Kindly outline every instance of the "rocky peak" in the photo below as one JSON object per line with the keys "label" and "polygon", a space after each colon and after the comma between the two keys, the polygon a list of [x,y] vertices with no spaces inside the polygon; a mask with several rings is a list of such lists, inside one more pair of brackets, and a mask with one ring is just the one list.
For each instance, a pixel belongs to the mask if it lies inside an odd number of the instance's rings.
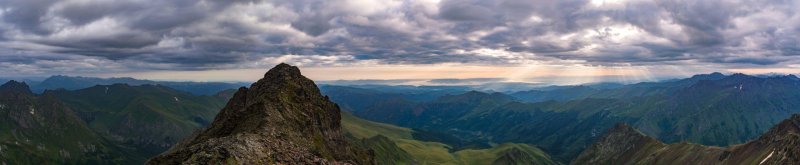
{"label": "rocky peak", "polygon": [[32,93],[29,87],[26,83],[22,82],[18,82],[13,80],[11,80],[1,86],[0,87],[0,94],[7,94],[5,93],[14,94],[21,94],[32,95]]}
{"label": "rocky peak", "polygon": [[719,72],[714,72],[710,74],[710,76],[717,77],[722,77],[725,75]]}
{"label": "rocky peak", "polygon": [[264,77],[266,78],[273,77],[294,77],[296,78],[302,76],[300,71],[298,67],[289,65],[285,63],[280,63],[271,69],[266,73]]}
{"label": "rocky peak", "polygon": [[169,151],[151,160],[149,164],[172,164],[208,162],[214,164],[233,161],[238,162],[233,164],[332,164],[349,163],[368,164],[372,163],[372,157],[364,151],[358,151],[350,147],[346,141],[340,126],[341,115],[339,107],[321,94],[314,82],[302,75],[297,67],[282,63],[269,70],[262,79],[252,84],[250,88],[243,87],[238,89],[228,103],[215,118],[208,128],[185,140]]}
{"label": "rocky peak", "polygon": [[706,74],[701,74],[695,75],[690,78],[694,79],[707,80],[712,80],[725,78],[725,75],[719,72],[712,72],[714,73]]}

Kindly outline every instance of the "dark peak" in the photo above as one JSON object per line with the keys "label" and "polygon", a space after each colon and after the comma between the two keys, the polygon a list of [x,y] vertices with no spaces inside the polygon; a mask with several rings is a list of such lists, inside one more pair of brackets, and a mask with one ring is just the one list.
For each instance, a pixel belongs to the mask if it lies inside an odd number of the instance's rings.
{"label": "dark peak", "polygon": [[732,77],[750,77],[750,76],[743,73],[735,73],[730,76]]}
{"label": "dark peak", "polygon": [[263,78],[252,84],[250,90],[259,91],[254,93],[282,93],[279,91],[290,91],[294,92],[296,90],[308,90],[307,94],[315,95],[320,95],[319,90],[314,82],[301,74],[299,68],[283,63],[281,63],[268,71]]}
{"label": "dark peak", "polygon": [[723,80],[728,81],[741,81],[753,79],[759,77],[756,77],[741,73],[737,73],[733,74],[724,78]]}
{"label": "dark peak", "polygon": [[791,74],[784,76],[792,80],[800,80],[800,78],[799,78],[796,76],[792,74]]}
{"label": "dark peak", "polygon": [[301,75],[301,73],[298,67],[289,65],[289,64],[284,63],[280,63],[271,69],[266,73],[264,77],[269,77],[273,76],[273,77],[277,76],[281,77],[283,76],[296,77]]}
{"label": "dark peak", "polygon": [[89,88],[130,88],[131,86],[129,84],[125,83],[113,83],[115,84],[107,85],[95,85]]}
{"label": "dark peak", "polygon": [[700,79],[709,80],[720,79],[725,78],[725,75],[719,72],[712,72],[714,73],[706,74],[700,74],[692,76],[693,79]]}
{"label": "dark peak", "polygon": [[1,86],[0,87],[0,93],[19,93],[32,94],[28,85],[24,82],[20,82],[13,80],[11,80]]}
{"label": "dark peak", "polygon": [[7,87],[16,86],[20,86],[20,87],[22,86],[27,87],[27,84],[24,82],[20,82],[13,80],[11,80],[9,81],[2,85],[2,86]]}

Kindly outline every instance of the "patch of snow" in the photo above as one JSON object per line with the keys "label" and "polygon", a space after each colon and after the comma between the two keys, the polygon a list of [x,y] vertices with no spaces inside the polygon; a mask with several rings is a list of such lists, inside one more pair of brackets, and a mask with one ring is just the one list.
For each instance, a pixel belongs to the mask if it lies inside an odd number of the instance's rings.
{"label": "patch of snow", "polygon": [[31,116],[32,115],[35,115],[35,109],[33,107],[29,107],[30,111]]}
{"label": "patch of snow", "polygon": [[108,94],[109,87],[105,87],[105,94]]}
{"label": "patch of snow", "polygon": [[6,107],[6,105],[2,104],[0,104],[0,110],[7,108]]}
{"label": "patch of snow", "polygon": [[180,102],[180,100],[176,97],[174,97],[174,99],[176,102]]}
{"label": "patch of snow", "polygon": [[774,149],[769,155],[762,160],[759,164],[760,165],[766,162],[766,160],[768,160],[774,153]]}

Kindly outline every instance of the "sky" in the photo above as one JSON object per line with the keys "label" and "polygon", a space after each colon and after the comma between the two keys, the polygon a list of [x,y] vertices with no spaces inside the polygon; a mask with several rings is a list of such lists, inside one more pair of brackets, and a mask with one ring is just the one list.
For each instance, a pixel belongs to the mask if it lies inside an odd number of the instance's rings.
{"label": "sky", "polygon": [[711,72],[760,74],[767,73],[800,74],[800,0],[695,0],[400,0],[165,0],[0,0],[0,77],[71,75],[107,77],[131,77],[162,80],[222,81],[251,81],[260,78],[266,70],[281,62],[299,66],[305,75],[316,80],[477,78],[494,78],[517,82],[534,82],[550,79],[580,78],[587,81],[600,80],[609,77],[624,81],[643,81]]}

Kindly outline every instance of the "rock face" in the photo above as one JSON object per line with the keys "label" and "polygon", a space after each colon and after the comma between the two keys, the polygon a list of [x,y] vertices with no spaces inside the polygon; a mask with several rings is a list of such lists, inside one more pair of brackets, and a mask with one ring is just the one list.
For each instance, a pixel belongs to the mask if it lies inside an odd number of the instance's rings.
{"label": "rock face", "polygon": [[179,164],[183,163],[194,164],[351,164],[374,164],[373,155],[367,152],[354,149],[347,143],[340,126],[340,108],[325,96],[321,95],[319,90],[312,80],[302,76],[298,68],[285,64],[280,64],[267,72],[263,78],[255,83],[249,88],[240,88],[215,118],[209,127],[186,139],[168,151],[150,160],[147,164]]}
{"label": "rock face", "polygon": [[773,127],[759,138],[744,144],[734,146],[727,148],[711,147],[687,143],[665,144],[642,134],[627,125],[620,124],[610,130],[600,139],[581,154],[572,164],[733,164],[800,164],[800,115],[796,114],[789,119],[783,121]]}

